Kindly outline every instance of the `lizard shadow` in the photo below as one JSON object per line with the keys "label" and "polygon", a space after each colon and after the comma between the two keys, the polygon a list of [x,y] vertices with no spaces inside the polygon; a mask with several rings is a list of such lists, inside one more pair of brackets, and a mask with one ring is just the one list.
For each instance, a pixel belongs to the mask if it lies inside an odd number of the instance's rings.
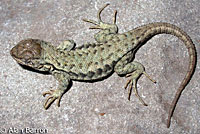
{"label": "lizard shadow", "polygon": [[[41,71],[31,68],[31,67],[20,64],[19,64],[23,69],[37,73],[39,73],[45,75],[50,75],[52,74],[48,71]],[[66,92],[71,88],[73,84],[72,85],[72,81],[70,81],[68,87],[68,89],[64,92]]]}
{"label": "lizard shadow", "polygon": [[23,69],[34,72],[39,73],[46,75],[50,75],[51,74],[47,71],[39,71],[30,67],[25,65],[19,64]]}
{"label": "lizard shadow", "polygon": [[[50,75],[52,74],[48,71],[40,71],[33,68],[25,65],[19,64],[23,69],[37,73],[39,73],[45,75]],[[92,83],[96,82],[101,81],[111,76],[114,72],[113,70],[109,75],[106,76],[99,79],[91,80],[75,80],[73,79],[72,81],[85,82]],[[73,82],[69,82],[71,83]]]}

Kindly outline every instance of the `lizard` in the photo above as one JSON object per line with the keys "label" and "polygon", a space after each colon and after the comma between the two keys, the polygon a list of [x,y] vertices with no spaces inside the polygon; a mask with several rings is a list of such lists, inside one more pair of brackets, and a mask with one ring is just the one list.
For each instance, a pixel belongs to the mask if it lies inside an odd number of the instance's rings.
{"label": "lizard", "polygon": [[43,96],[49,95],[48,96],[44,104],[44,108],[48,109],[54,101],[57,101],[57,105],[59,108],[62,96],[69,90],[70,86],[69,86],[72,81],[81,81],[86,82],[102,80],[112,75],[114,72],[121,76],[129,77],[125,86],[126,90],[128,87],[128,100],[130,100],[132,89],[143,105],[148,106],[139,95],[137,89],[137,82],[141,75],[143,74],[153,82],[156,83],[146,72],[144,66],[140,63],[134,60],[136,51],[149,40],[156,35],[161,34],[170,34],[179,38],[185,45],[188,50],[189,56],[189,63],[187,72],[179,87],[176,92],[175,96],[170,107],[168,116],[167,125],[168,129],[170,126],[171,118],[182,92],[189,82],[195,70],[196,64],[196,49],[190,37],[182,30],[178,27],[172,24],[163,22],[157,22],[143,25],[124,33],[118,33],[118,27],[116,24],[117,11],[114,12],[113,23],[104,23],[101,18],[101,12],[110,4],[107,4],[98,10],[97,17],[98,21],[83,19],[83,21],[94,24],[90,29],[97,29],[100,31],[94,35],[95,42],[83,44],[82,46],[76,47],[76,43],[72,40],[66,40],[56,47],[52,43],[37,39],[28,38],[21,41],[11,49],[10,54],[20,65],[26,66],[38,71],[42,71],[49,72],[59,83],[58,87],[57,89],[44,92]]}

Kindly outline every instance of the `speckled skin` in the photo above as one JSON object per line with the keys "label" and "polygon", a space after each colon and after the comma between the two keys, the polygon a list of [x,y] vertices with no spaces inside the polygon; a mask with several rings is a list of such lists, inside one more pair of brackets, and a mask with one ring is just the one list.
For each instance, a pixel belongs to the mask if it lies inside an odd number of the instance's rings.
{"label": "speckled skin", "polygon": [[126,89],[129,85],[129,98],[130,100],[130,95],[133,88],[136,95],[144,105],[147,105],[138,94],[136,84],[139,77],[144,73],[151,81],[155,82],[151,77],[145,73],[143,65],[133,60],[137,49],[141,46],[148,40],[154,36],[161,33],[171,34],[176,36],[183,41],[188,50],[190,59],[188,71],[179,88],[178,89],[175,97],[170,108],[167,126],[168,128],[170,125],[170,121],[177,102],[183,90],[188,83],[195,69],[196,59],[196,52],[195,47],[192,41],[188,35],[179,28],[171,24],[165,23],[153,23],[145,25],[124,33],[119,34],[117,25],[115,24],[116,20],[116,11],[114,15],[113,24],[106,23],[102,22],[100,15],[102,11],[108,4],[99,10],[98,15],[98,22],[91,20],[83,20],[96,25],[90,29],[101,29],[95,36],[96,43],[89,43],[79,47],[75,48],[75,44],[73,40],[68,40],[62,43],[57,47],[54,46],[50,43],[41,40],[35,39],[28,39],[20,41],[10,52],[13,58],[20,64],[31,67],[34,69],[41,71],[47,71],[51,73],[59,82],[59,87],[55,90],[51,90],[42,94],[45,95],[49,95],[44,105],[45,109],[49,108],[52,103],[57,99],[57,105],[60,106],[60,100],[62,96],[67,90],[69,88],[69,84],[72,80],[85,81],[91,81],[100,80],[109,76],[114,72],[121,76],[125,76],[130,77],[125,87]]}

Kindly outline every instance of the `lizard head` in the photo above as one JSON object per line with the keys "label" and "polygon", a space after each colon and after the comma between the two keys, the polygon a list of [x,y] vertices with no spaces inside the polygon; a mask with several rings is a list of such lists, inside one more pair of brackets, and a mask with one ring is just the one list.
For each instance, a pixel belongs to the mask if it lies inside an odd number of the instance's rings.
{"label": "lizard head", "polygon": [[12,48],[10,52],[11,55],[17,62],[18,63],[22,65],[23,65],[39,70],[40,66],[41,66],[40,63],[40,59],[42,58],[41,54],[42,56],[43,48],[41,46],[40,40],[34,39],[28,39],[20,41],[17,45]]}

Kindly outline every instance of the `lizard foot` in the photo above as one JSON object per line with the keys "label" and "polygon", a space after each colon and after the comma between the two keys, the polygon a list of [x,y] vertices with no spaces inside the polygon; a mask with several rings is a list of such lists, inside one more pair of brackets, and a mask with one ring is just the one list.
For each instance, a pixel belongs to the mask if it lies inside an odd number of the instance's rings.
{"label": "lizard foot", "polygon": [[126,90],[129,85],[128,94],[128,100],[130,100],[131,92],[132,94],[132,89],[134,89],[134,92],[136,96],[144,106],[148,106],[139,95],[137,89],[137,81],[141,74],[146,74],[144,75],[152,81],[152,82],[156,83],[156,81],[151,78],[145,71],[141,73],[137,73],[137,71],[126,75],[126,77],[130,77],[132,78],[128,80],[124,88],[125,88]]}
{"label": "lizard foot", "polygon": [[57,104],[58,108],[60,105],[60,101],[62,96],[64,92],[64,91],[58,89],[56,90],[51,90],[43,93],[44,98],[46,95],[49,95],[46,100],[44,104],[44,108],[47,109],[48,109],[53,102],[57,99]]}
{"label": "lizard foot", "polygon": [[102,30],[111,28],[115,27],[113,28],[117,29],[116,24],[116,19],[117,11],[114,12],[113,23],[114,24],[108,24],[103,22],[101,18],[101,12],[110,4],[107,4],[99,10],[97,15],[98,21],[91,20],[85,19],[83,19],[83,21],[91,23],[95,25],[95,26],[90,27],[89,29],[101,29]]}

